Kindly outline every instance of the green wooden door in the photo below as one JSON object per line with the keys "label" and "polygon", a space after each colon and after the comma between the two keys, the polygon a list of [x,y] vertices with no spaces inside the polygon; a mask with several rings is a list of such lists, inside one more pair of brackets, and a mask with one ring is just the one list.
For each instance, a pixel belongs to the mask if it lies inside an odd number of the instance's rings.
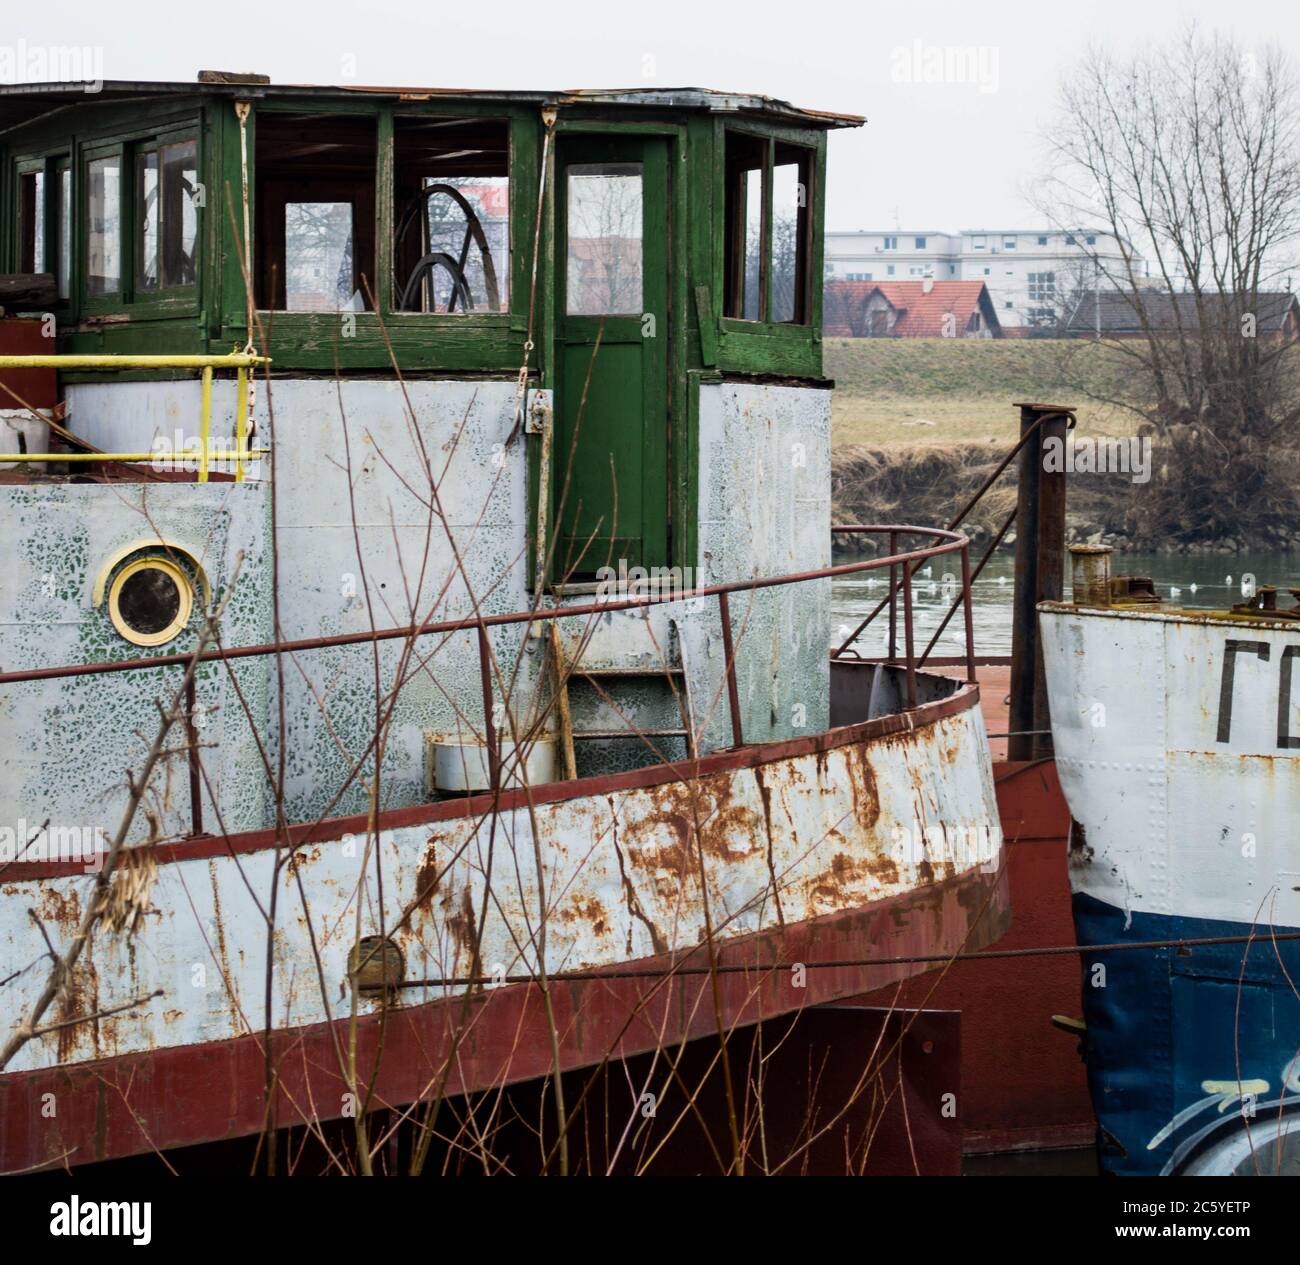
{"label": "green wooden door", "polygon": [[668,276],[668,145],[663,137],[562,137],[557,153],[557,206],[556,423],[552,487],[558,524],[553,579],[589,580],[600,567],[669,565]]}

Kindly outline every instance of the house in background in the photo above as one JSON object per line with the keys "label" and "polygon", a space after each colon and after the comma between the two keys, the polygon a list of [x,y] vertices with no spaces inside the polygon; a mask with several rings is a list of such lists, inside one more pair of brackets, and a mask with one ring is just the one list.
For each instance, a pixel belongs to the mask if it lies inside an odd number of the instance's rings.
{"label": "house in background", "polygon": [[1048,229],[980,230],[951,233],[903,230],[828,232],[825,239],[826,278],[830,281],[980,281],[986,285],[1005,337],[1055,327],[1069,312],[1080,289],[1097,289],[1100,279],[1125,276],[1127,256],[1138,281],[1145,279],[1147,268],[1128,243],[1098,229],[1080,229],[1069,232]]}
{"label": "house in background", "polygon": [[[1067,316],[1064,332],[1067,337],[1139,338],[1147,336],[1148,331],[1167,335],[1201,332],[1201,318],[1197,294],[1142,291],[1140,306],[1131,293],[1095,289],[1082,294]],[[1244,316],[1254,317],[1253,336],[1281,338],[1290,342],[1300,338],[1300,299],[1290,291],[1258,292],[1254,297],[1202,296],[1200,302],[1208,306],[1208,321],[1211,332],[1241,334]]]}
{"label": "house in background", "polygon": [[935,281],[929,279],[891,282],[827,280],[824,295],[824,332],[825,336],[916,338],[994,338],[1003,336],[999,318],[986,286],[981,281]]}

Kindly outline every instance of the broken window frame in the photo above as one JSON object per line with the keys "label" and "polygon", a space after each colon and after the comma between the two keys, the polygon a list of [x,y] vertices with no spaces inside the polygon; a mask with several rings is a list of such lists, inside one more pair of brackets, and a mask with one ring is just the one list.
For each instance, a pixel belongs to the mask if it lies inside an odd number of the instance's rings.
{"label": "broken window frame", "polygon": [[58,296],[53,306],[65,309],[71,301],[76,278],[75,259],[77,251],[77,186],[74,180],[72,155],[66,146],[46,152],[19,156],[12,162],[13,226],[12,268],[17,272],[29,272],[26,235],[26,216],[23,204],[23,182],[29,175],[44,174],[44,213],[39,224],[32,227],[41,233],[44,259],[41,271],[54,277]]}
{"label": "broken window frame", "polygon": [[[130,300],[134,306],[170,299],[186,300],[196,295],[200,265],[201,221],[202,206],[194,202],[195,228],[192,263],[194,276],[192,281],[171,285],[164,284],[164,257],[168,236],[163,204],[165,172],[163,158],[167,149],[186,144],[193,144],[195,152],[194,166],[196,187],[202,184],[201,150],[199,128],[197,124],[168,129],[131,143],[129,175],[131,186],[128,195],[130,213],[131,277]],[[150,153],[156,156],[157,255],[159,276],[154,286],[146,289],[140,282],[139,244],[146,201],[137,189],[138,165],[141,156]]]}
{"label": "broken window frame", "polygon": [[[517,188],[516,119],[498,105],[493,108],[476,110],[464,106],[438,111],[395,108],[389,111],[388,167],[389,183],[387,224],[377,224],[377,232],[384,233],[388,254],[385,314],[401,321],[418,320],[421,324],[443,320],[455,321],[458,328],[475,319],[508,323],[516,307]],[[395,236],[403,210],[397,203],[399,125],[406,121],[449,125],[459,122],[501,126],[505,129],[506,169],[503,174],[485,178],[506,180],[507,220],[505,238],[505,257],[491,256],[499,294],[504,291],[505,306],[497,309],[478,307],[468,311],[417,311],[399,307],[398,276],[395,262],[400,248]],[[422,223],[422,252],[427,248],[427,199]]]}
{"label": "broken window frame", "polygon": [[[256,309],[285,332],[301,329],[304,334],[322,320],[337,322],[345,315],[359,321],[374,318],[377,309],[386,313],[385,254],[381,231],[386,199],[379,196],[386,159],[386,142],[391,146],[391,128],[385,130],[383,111],[372,107],[313,101],[308,105],[294,101],[258,104],[249,138],[249,173],[253,240],[251,273],[254,287]],[[266,295],[267,239],[276,223],[282,232],[285,207],[292,203],[326,203],[347,202],[352,206],[353,292],[360,291],[367,306],[360,310],[291,310],[286,306],[285,243],[277,243],[270,256],[277,267],[274,295]],[[297,187],[291,177],[259,168],[257,145],[258,122],[274,117],[309,115],[325,119],[343,119],[373,123],[375,132],[373,174],[369,184],[358,193],[351,181],[322,179],[312,185],[312,197],[289,196]],[[370,224],[374,235],[366,244],[373,245],[373,260],[358,259],[358,225]],[[242,276],[238,285],[241,305],[243,300]]]}
{"label": "broken window frame", "polygon": [[[186,285],[154,290],[136,289],[137,216],[136,153],[189,141],[196,144],[195,172],[202,183],[206,159],[204,131],[200,114],[188,114],[161,120],[129,132],[88,137],[77,149],[72,179],[72,197],[75,210],[72,224],[73,258],[70,289],[80,312],[88,316],[129,315],[139,318],[198,315],[200,283],[204,268],[205,206],[195,205],[194,281]],[[114,157],[119,162],[119,195],[118,228],[119,275],[117,289],[97,294],[90,292],[90,166],[97,160]]]}
{"label": "broken window frame", "polygon": [[[719,173],[718,291],[721,297],[721,322],[724,332],[756,331],[805,339],[812,337],[820,295],[816,272],[821,216],[819,179],[823,151],[816,135],[796,129],[752,126],[730,120],[718,127],[718,142],[722,150]],[[794,319],[773,320],[772,268],[774,171],[788,164],[790,150],[797,151],[797,161],[802,171],[806,198],[798,216]],[[746,250],[740,241],[738,229],[744,210],[743,189],[738,180],[754,167],[733,162],[735,137],[746,147],[762,146],[762,196],[760,267],[760,305],[757,318],[745,316],[744,274]]]}
{"label": "broken window frame", "polygon": [[[425,332],[420,349],[435,347],[440,354],[433,359],[489,368],[517,363],[518,353],[510,344],[527,314],[528,282],[520,261],[526,255],[530,265],[537,173],[536,160],[522,162],[524,148],[540,140],[535,110],[506,108],[499,103],[461,101],[434,109],[425,101],[400,102],[390,105],[313,100],[308,108],[295,101],[258,102],[254,110],[249,140],[254,229],[253,266],[256,277],[263,231],[259,208],[255,134],[259,120],[274,115],[311,113],[373,119],[377,130],[372,204],[375,250],[374,307],[355,312],[306,312],[264,307],[258,295],[257,311],[273,316],[281,337],[311,337],[320,331],[322,321],[337,322],[342,314],[354,318],[356,337],[339,346],[345,358],[353,351],[359,363],[380,356],[386,362],[389,356],[380,325],[388,326],[399,342],[395,349],[400,355],[404,327],[411,321]],[[396,120],[406,118],[429,120],[481,119],[505,124],[508,138],[509,259],[496,262],[499,281],[507,293],[507,311],[418,312],[398,310],[394,287],[395,231],[394,181]],[[462,336],[453,343],[428,343],[426,333],[441,326]],[[244,324],[242,306],[225,310],[227,326]]]}
{"label": "broken window frame", "polygon": [[[52,187],[49,166],[45,158],[16,162],[14,168],[14,270],[19,273],[49,273],[50,236],[49,227],[49,200]],[[35,182],[38,177],[42,183],[41,210],[39,216],[35,215]],[[26,193],[29,179],[32,183],[33,195],[30,207]],[[38,240],[42,258],[41,267],[35,267]]]}

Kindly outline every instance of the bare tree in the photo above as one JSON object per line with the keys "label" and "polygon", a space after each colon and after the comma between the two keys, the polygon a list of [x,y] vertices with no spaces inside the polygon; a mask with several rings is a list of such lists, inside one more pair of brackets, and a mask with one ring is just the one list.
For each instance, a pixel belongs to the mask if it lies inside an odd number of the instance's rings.
{"label": "bare tree", "polygon": [[[1120,242],[1119,262],[1095,249],[1087,253],[1095,281],[1080,302],[1118,305],[1136,336],[1106,343],[1107,382],[1125,382],[1124,398],[1110,399],[1145,416],[1166,446],[1165,479],[1143,497],[1147,533],[1179,539],[1268,536],[1293,517],[1297,505],[1278,477],[1276,449],[1300,415],[1294,343],[1268,332],[1279,301],[1300,235],[1300,85],[1294,63],[1273,45],[1249,52],[1231,38],[1188,29],[1175,43],[1122,59],[1100,48],[1090,51],[1062,82],[1059,113],[1047,133],[1050,175],[1034,196],[1040,210],[1064,230],[1096,225]],[[1074,325],[1089,328],[1088,312],[1079,310]],[[1091,383],[1081,376],[1074,385],[1088,392]]]}

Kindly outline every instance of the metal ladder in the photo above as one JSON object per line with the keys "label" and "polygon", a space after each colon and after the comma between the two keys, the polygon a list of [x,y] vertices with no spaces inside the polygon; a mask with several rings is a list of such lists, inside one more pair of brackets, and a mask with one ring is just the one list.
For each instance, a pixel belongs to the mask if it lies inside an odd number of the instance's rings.
{"label": "metal ladder", "polygon": [[[551,620],[548,628],[553,688],[557,715],[557,742],[564,778],[571,779],[577,777],[575,743],[579,741],[599,741],[679,738],[684,741],[688,759],[694,760],[697,756],[694,722],[694,710],[681,630],[676,620],[669,620],[677,645],[677,661],[651,667],[582,665],[581,660],[571,661],[567,658],[556,621]],[[601,683],[640,680],[667,680],[672,691],[681,726],[662,728],[638,728],[630,725],[613,729],[573,729],[569,684],[575,679],[591,684],[606,704],[618,710],[617,700],[602,688]]]}

